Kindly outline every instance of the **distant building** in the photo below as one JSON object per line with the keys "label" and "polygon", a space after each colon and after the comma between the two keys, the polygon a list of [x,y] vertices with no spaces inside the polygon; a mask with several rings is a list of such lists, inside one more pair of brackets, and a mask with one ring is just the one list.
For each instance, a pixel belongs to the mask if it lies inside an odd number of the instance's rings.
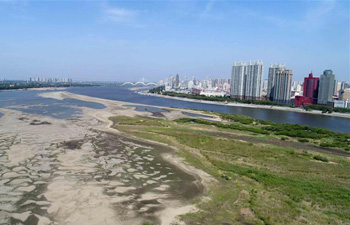
{"label": "distant building", "polygon": [[311,73],[310,72],[309,77],[304,78],[303,92],[303,96],[307,99],[311,99],[312,100],[312,104],[317,104],[318,93],[319,87],[319,78],[317,77],[313,77],[313,74]]}
{"label": "distant building", "polygon": [[344,81],[342,82],[341,83],[341,88],[339,89],[343,90],[347,88],[350,88],[350,84],[348,82]]}
{"label": "distant building", "polygon": [[303,96],[297,96],[296,95],[294,104],[298,106],[304,106],[310,104],[317,104],[318,91],[319,87],[319,78],[315,77],[314,78],[312,73],[310,73],[309,76],[304,78],[303,91]]}
{"label": "distant building", "polygon": [[248,64],[244,62],[235,62],[232,68],[231,81],[231,91],[230,95],[234,98],[245,99],[261,99],[261,94],[262,90],[261,90],[263,70],[263,65],[262,61],[258,61],[254,62],[251,62]]}
{"label": "distant building", "polygon": [[37,77],[30,77],[29,80],[30,83],[71,83],[74,81],[70,78],[53,78]]}
{"label": "distant building", "polygon": [[333,107],[338,108],[345,108],[350,109],[350,101],[346,101],[336,100],[335,99]]}
{"label": "distant building", "polygon": [[350,100],[350,88],[346,88],[346,89],[340,91],[339,98],[339,100],[346,101],[346,100]]}
{"label": "distant building", "polygon": [[334,96],[338,96],[340,90],[340,86],[341,86],[340,84],[338,88],[338,80],[334,80],[334,89],[333,94]]}
{"label": "distant building", "polygon": [[332,98],[334,93],[335,75],[334,75],[332,70],[325,70],[321,76],[320,79],[319,86],[318,99],[317,103],[323,105],[331,104],[332,102]]}
{"label": "distant building", "polygon": [[246,76],[245,83],[245,87],[244,98],[246,99],[259,100],[261,99],[262,89],[263,67],[263,62],[261,61],[258,61],[254,62],[250,62],[247,66]]}
{"label": "distant building", "polygon": [[230,95],[232,96],[230,97],[243,99],[244,97],[244,87],[245,83],[244,81],[246,70],[246,63],[244,62],[235,62],[232,68],[231,81],[231,88]]}
{"label": "distant building", "polygon": [[225,96],[225,92],[208,91],[207,91],[200,92],[201,95],[204,95],[210,97],[223,97]]}
{"label": "distant building", "polygon": [[178,88],[180,83],[179,75],[177,74],[176,73],[175,82],[175,87]]}
{"label": "distant building", "polygon": [[300,96],[295,96],[294,100],[294,104],[298,106],[303,106],[313,104],[313,99],[309,98],[305,98],[304,96],[298,95]]}
{"label": "distant building", "polygon": [[277,64],[271,64],[269,68],[268,77],[267,89],[266,93],[267,92],[266,96],[268,100],[272,100],[273,99],[274,87],[274,83],[277,69],[278,70],[284,70],[286,68],[284,63],[281,63]]}
{"label": "distant building", "polygon": [[268,81],[267,79],[264,79],[262,85],[262,91],[266,91],[265,92],[267,91]]}
{"label": "distant building", "polygon": [[191,90],[192,95],[193,94],[200,95],[201,94],[201,90],[193,88]]}
{"label": "distant building", "polygon": [[174,87],[174,79],[172,75],[171,74],[168,78],[168,80],[167,85],[170,89]]}
{"label": "distant building", "polygon": [[291,96],[292,76],[293,78],[292,70],[276,70],[276,75],[274,79],[273,91],[273,101],[284,104],[290,104]]}

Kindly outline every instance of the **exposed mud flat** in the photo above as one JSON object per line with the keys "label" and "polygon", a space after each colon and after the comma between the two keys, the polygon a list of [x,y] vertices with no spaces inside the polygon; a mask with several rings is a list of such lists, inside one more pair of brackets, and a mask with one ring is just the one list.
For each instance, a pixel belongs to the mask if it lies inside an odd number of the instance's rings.
{"label": "exposed mud flat", "polygon": [[[145,113],[122,107],[121,103],[110,101],[105,101],[106,109],[94,109],[82,108],[83,113],[80,117],[72,119],[59,119],[22,113],[14,110],[0,109],[4,115],[0,118],[0,224],[141,224],[146,221],[156,224],[170,224],[175,221],[177,216],[195,209],[189,202],[198,195],[203,191],[200,177],[186,173],[181,161],[176,161],[180,166],[175,166],[169,159],[173,154],[172,150],[164,146],[135,140],[127,137],[118,135],[118,131],[109,128],[110,124],[108,116],[118,114],[136,115]],[[58,100],[66,97],[67,93],[47,93]],[[80,100],[89,100],[84,97]],[[168,158],[161,157],[165,154]]]}

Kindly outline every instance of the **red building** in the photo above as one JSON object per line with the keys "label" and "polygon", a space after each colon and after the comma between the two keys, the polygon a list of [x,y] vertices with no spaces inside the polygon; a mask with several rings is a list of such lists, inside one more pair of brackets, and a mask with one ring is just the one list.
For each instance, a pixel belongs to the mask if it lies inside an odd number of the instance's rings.
{"label": "red building", "polygon": [[313,74],[311,73],[310,72],[309,77],[305,77],[304,80],[303,96],[306,98],[309,98],[313,100],[313,104],[317,104],[318,93],[319,85],[319,78],[317,77],[313,77]]}
{"label": "red building", "polygon": [[295,105],[302,106],[310,104],[317,104],[318,91],[319,85],[319,78],[317,77],[313,77],[313,74],[311,73],[310,72],[309,77],[304,78],[303,92],[303,96],[296,96],[295,99]]}
{"label": "red building", "polygon": [[298,106],[303,106],[311,104],[313,104],[313,99],[309,98],[307,98],[304,96],[295,96],[294,104]]}
{"label": "red building", "polygon": [[192,95],[193,94],[200,95],[201,91],[201,90],[193,88],[191,90]]}

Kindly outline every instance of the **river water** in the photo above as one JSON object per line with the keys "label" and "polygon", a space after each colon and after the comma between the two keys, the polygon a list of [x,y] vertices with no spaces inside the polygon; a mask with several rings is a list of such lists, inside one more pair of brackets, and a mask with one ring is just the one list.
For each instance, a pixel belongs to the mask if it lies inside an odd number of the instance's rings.
{"label": "river water", "polygon": [[[140,95],[126,88],[114,86],[115,87],[104,87],[99,87],[69,88],[67,91],[78,94],[100,98],[114,100],[158,106],[174,107],[205,110],[230,114],[244,115],[263,120],[267,120],[282,123],[292,123],[329,129],[334,131],[350,133],[350,119],[337,117],[276,110],[243,107],[237,106],[217,105],[184,101],[172,99],[155,97],[155,96]],[[51,116],[57,118],[65,118],[79,115],[81,110],[71,106],[83,106],[97,109],[105,107],[101,104],[71,99],[60,100],[43,98],[37,95],[46,91],[4,91],[0,93],[0,107],[5,107],[19,110],[24,112]]]}
{"label": "river water", "polygon": [[344,118],[321,115],[310,114],[286,111],[267,109],[250,108],[237,106],[215,105],[202,103],[190,102],[172,99],[162,98],[151,96],[140,95],[123,87],[91,87],[85,88],[72,88],[68,89],[69,92],[100,98],[114,100],[159,106],[172,107],[176,107],[192,109],[198,109],[231,114],[245,115],[262,120],[267,120],[280,123],[291,123],[311,126],[329,129],[334,131],[350,133],[350,118]]}

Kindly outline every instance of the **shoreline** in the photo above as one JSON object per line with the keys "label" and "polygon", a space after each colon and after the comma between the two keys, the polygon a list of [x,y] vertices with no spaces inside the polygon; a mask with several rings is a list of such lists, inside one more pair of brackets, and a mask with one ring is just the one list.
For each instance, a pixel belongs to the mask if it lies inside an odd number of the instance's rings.
{"label": "shoreline", "polygon": [[201,100],[185,98],[168,96],[164,95],[154,94],[145,94],[148,95],[163,98],[172,99],[190,102],[207,104],[224,106],[241,107],[251,108],[262,109],[276,110],[293,112],[310,114],[326,116],[338,117],[345,118],[349,118],[350,120],[350,114],[346,114],[334,112],[331,114],[327,113],[323,113],[320,111],[315,110],[311,111],[306,111],[302,109],[298,108],[293,108],[277,106],[269,106],[252,104],[236,103],[227,103],[215,101]]}
{"label": "shoreline", "polygon": [[[97,110],[83,107],[83,116],[91,117],[96,119],[100,122],[99,126],[93,127],[90,129],[108,133],[147,144],[155,145],[173,150],[172,152],[160,154],[161,158],[184,172],[194,177],[196,181],[195,182],[199,187],[203,188],[202,192],[196,197],[202,199],[210,188],[212,184],[216,182],[215,178],[203,171],[185,162],[185,160],[177,155],[180,150],[176,147],[152,140],[131,136],[113,127],[113,122],[108,117],[128,114],[128,116],[149,116],[150,112],[144,111],[136,111],[134,107],[125,106],[128,102],[104,99],[71,93],[66,91],[61,92],[54,92],[38,94],[42,97],[51,98],[62,100],[66,98],[72,98],[80,100],[100,103],[106,106],[106,108]],[[163,210],[156,213],[156,214],[162,222],[161,224],[182,224],[178,217],[178,216],[197,211],[196,205],[189,202],[185,204],[177,204],[169,202]],[[187,110],[174,109],[178,112]],[[163,107],[169,109],[171,107]],[[142,105],[141,103],[136,105]]]}

